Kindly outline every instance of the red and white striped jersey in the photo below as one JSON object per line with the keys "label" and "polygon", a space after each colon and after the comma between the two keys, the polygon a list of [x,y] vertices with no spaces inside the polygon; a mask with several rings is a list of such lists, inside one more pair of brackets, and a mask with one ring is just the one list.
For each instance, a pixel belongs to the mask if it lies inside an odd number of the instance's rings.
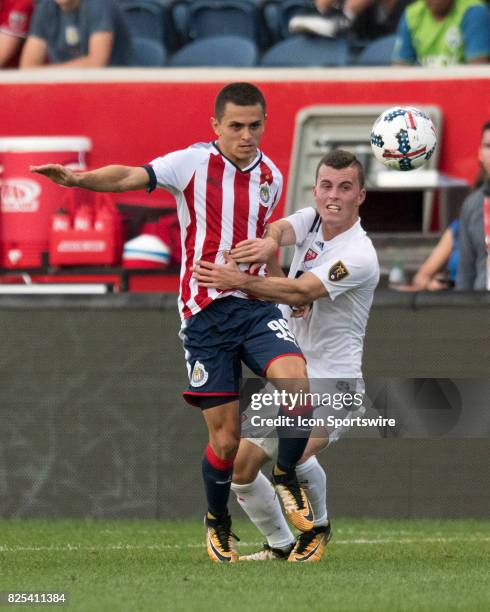
{"label": "red and white striped jersey", "polygon": [[[152,161],[146,168],[150,175],[150,191],[158,185],[173,194],[176,200],[182,240],[182,260],[180,280],[179,310],[182,318],[186,319],[202,310],[217,298],[233,295],[244,298],[249,297],[241,291],[224,291],[199,287],[196,279],[192,277],[191,266],[199,259],[217,263],[224,263],[223,252],[228,251],[241,241],[263,236],[266,223],[280,198],[282,189],[282,175],[272,161],[259,151],[256,157],[248,167],[240,169],[222,154],[215,143],[198,143],[184,150],[173,152]],[[241,264],[241,270],[248,270],[249,264]],[[264,265],[258,274],[264,275]]]}

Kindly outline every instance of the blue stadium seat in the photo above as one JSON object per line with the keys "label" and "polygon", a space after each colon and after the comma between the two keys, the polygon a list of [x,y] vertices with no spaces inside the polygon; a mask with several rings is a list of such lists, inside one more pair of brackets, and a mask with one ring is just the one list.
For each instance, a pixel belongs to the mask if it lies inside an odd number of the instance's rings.
{"label": "blue stadium seat", "polygon": [[145,67],[156,67],[166,65],[167,53],[162,44],[152,39],[139,37],[134,37],[132,40],[133,51],[130,65],[134,67],[138,66]]}
{"label": "blue stadium seat", "polygon": [[301,35],[296,35],[288,38],[278,43],[265,53],[260,63],[262,66],[277,67],[289,67],[300,66],[309,67],[318,66],[322,67],[329,66],[344,66],[348,64],[349,54],[348,42],[344,39],[330,39],[326,38]]}
{"label": "blue stadium seat", "polygon": [[133,37],[146,38],[159,42],[160,44],[164,44],[164,5],[156,0],[124,0],[119,3],[128,24],[131,33]]}
{"label": "blue stadium seat", "polygon": [[215,66],[248,67],[256,65],[258,55],[257,48],[254,42],[248,39],[237,36],[218,36],[211,38],[205,38],[197,40],[187,45],[175,53],[169,62],[169,66],[179,67],[202,66]]}
{"label": "blue stadium seat", "polygon": [[264,18],[266,26],[270,34],[272,40],[276,42],[289,37],[289,32],[288,25],[291,18],[296,15],[305,15],[310,14],[317,15],[318,11],[315,7],[313,0],[273,0],[264,4],[263,9]]}
{"label": "blue stadium seat", "polygon": [[393,34],[378,39],[368,43],[358,56],[355,63],[360,66],[387,66],[392,64],[391,60],[397,35]]}
{"label": "blue stadium seat", "polygon": [[225,35],[236,35],[259,42],[260,16],[257,4],[252,0],[189,0],[185,2],[177,2],[173,9],[173,17],[178,28],[187,40],[196,40],[201,38]]}

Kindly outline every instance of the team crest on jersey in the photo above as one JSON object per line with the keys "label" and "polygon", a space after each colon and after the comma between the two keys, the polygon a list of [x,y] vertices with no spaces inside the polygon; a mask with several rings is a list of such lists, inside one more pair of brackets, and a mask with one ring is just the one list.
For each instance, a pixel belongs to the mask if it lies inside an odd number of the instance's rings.
{"label": "team crest on jersey", "polygon": [[260,186],[260,192],[259,192],[261,203],[265,205],[269,203],[270,197],[270,188],[269,184],[266,182],[261,185]]}
{"label": "team crest on jersey", "polygon": [[192,387],[201,387],[207,382],[209,375],[204,366],[200,361],[196,361],[193,369],[190,382]]}
{"label": "team crest on jersey", "polygon": [[309,248],[305,255],[304,260],[304,262],[308,262],[315,259],[318,255],[318,253],[311,248]]}
{"label": "team crest on jersey", "polygon": [[330,281],[335,282],[339,281],[346,277],[350,274],[343,262],[339,260],[330,268],[328,275]]}

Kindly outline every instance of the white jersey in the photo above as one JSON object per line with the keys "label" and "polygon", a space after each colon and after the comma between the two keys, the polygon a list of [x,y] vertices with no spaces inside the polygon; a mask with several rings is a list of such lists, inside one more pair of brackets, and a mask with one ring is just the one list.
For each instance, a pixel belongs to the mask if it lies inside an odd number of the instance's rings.
{"label": "white jersey", "polygon": [[314,301],[309,317],[305,320],[298,318],[290,318],[289,325],[306,357],[308,364],[308,374],[310,378],[331,378],[348,377],[358,379],[362,377],[361,371],[364,335],[375,288],[379,280],[379,266],[376,253],[371,241],[362,228],[359,220],[349,229],[330,240],[324,240],[321,221],[314,208],[304,208],[285,219],[294,227],[296,239],[295,253],[289,276],[295,278],[305,271],[317,275],[329,294]]}
{"label": "white jersey", "polygon": [[[265,225],[280,198],[282,189],[282,175],[272,161],[259,151],[256,157],[247,168],[240,169],[221,153],[215,143],[199,143],[184,150],[173,152],[152,161],[146,168],[150,176],[150,191],[158,185],[174,195],[181,229],[182,249],[182,261],[180,281],[179,310],[182,318],[186,319],[208,306],[214,299],[231,295],[248,298],[242,291],[223,291],[201,287],[192,275],[191,267],[200,259],[216,263],[224,263],[223,252],[232,249],[240,241],[263,236]],[[247,270],[250,264],[243,264],[240,269]],[[265,265],[258,274],[264,275]]]}

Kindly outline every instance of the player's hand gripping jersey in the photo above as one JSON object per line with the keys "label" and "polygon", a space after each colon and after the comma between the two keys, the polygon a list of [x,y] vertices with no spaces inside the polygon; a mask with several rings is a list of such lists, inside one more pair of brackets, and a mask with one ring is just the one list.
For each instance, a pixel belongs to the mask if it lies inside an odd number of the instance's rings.
{"label": "player's hand gripping jersey", "polygon": [[[224,263],[223,252],[231,250],[236,244],[243,240],[262,237],[266,223],[279,199],[282,191],[282,175],[272,161],[259,151],[252,163],[246,169],[240,169],[223,155],[214,143],[198,143],[184,150],[174,152],[154,160],[146,167],[150,176],[150,191],[158,185],[172,193],[176,199],[182,239],[182,260],[179,305],[180,316],[185,319],[199,312],[217,298],[232,295],[244,298],[249,296],[239,291],[223,291],[201,287],[192,276],[191,268],[197,260]],[[247,264],[241,266],[242,271],[250,268]],[[258,273],[264,275],[264,266]]]}

